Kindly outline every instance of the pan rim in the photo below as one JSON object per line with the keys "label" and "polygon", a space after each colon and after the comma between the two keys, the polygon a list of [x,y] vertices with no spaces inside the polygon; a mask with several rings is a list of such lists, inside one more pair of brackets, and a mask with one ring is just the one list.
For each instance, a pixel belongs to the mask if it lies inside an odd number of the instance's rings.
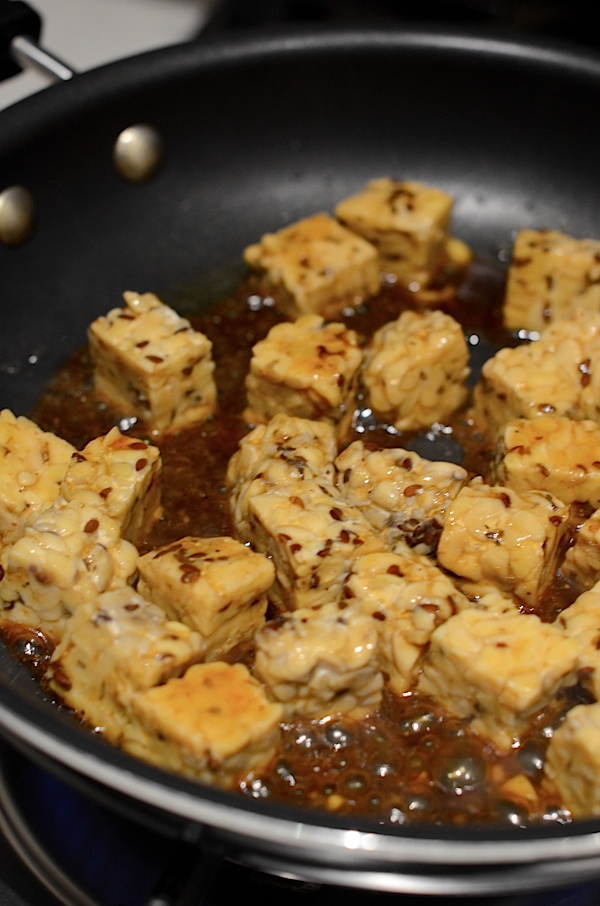
{"label": "pan rim", "polygon": [[189,73],[207,68],[215,69],[277,58],[361,51],[382,52],[397,51],[457,55],[517,62],[529,67],[551,67],[576,76],[600,80],[600,53],[557,38],[542,39],[507,30],[502,37],[483,28],[428,28],[415,23],[399,28],[373,26],[369,28],[348,24],[341,28],[328,23],[317,23],[311,28],[300,25],[261,30],[249,29],[225,36],[211,33],[199,40],[163,47],[113,61],[80,73],[69,81],[52,84],[0,111],[0,157],[30,138],[31,130],[39,131],[56,124],[57,116],[69,118],[89,109],[95,100],[103,102],[159,80],[162,85],[172,79],[185,79]]}
{"label": "pan rim", "polygon": [[324,814],[296,808],[246,800],[238,794],[212,788],[144,764],[111,747],[109,751],[117,756],[108,760],[92,751],[93,746],[71,745],[71,740],[49,736],[45,728],[33,727],[21,716],[8,712],[0,700],[0,727],[10,742],[19,745],[49,766],[59,765],[109,790],[179,819],[218,831],[220,839],[252,839],[259,847],[298,848],[305,855],[318,851],[321,863],[343,863],[349,854],[364,867],[395,870],[399,863],[469,867],[480,866],[530,865],[558,859],[576,864],[598,859],[600,868],[600,831],[597,821],[581,821],[569,826],[566,832],[553,826],[521,829],[515,834],[503,828],[416,825],[394,829],[379,827],[373,822],[332,817],[326,824]]}

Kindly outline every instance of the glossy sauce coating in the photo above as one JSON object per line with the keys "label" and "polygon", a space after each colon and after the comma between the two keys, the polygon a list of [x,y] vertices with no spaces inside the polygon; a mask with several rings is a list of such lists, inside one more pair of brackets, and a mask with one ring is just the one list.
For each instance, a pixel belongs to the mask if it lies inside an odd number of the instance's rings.
{"label": "glossy sauce coating", "polygon": [[[372,817],[384,824],[426,823],[433,824],[507,823],[521,826],[538,821],[567,823],[570,819],[553,792],[542,780],[543,756],[552,729],[580,691],[577,687],[545,713],[537,715],[519,749],[500,757],[462,722],[445,716],[436,704],[411,692],[401,697],[386,693],[379,711],[360,722],[334,717],[320,721],[295,721],[282,727],[281,746],[271,765],[258,776],[240,781],[240,792],[254,798],[280,800],[338,813]],[[79,350],[52,381],[31,416],[42,428],[59,434],[79,448],[114,426],[159,445],[163,461],[162,492],[164,515],[140,546],[141,553],[186,535],[234,534],[224,477],[228,461],[248,427],[240,416],[245,405],[244,380],[253,346],[281,318],[272,292],[255,278],[248,279],[233,295],[189,320],[212,341],[219,395],[219,412],[205,424],[156,439],[140,423],[109,411],[93,397],[90,361],[86,349]],[[482,361],[502,345],[514,345],[516,339],[501,330],[499,313],[504,279],[498,270],[475,264],[454,298],[440,307],[461,322],[473,353],[472,370],[476,376]],[[347,441],[360,437],[382,446],[414,446],[421,455],[431,459],[455,458],[472,473],[485,475],[492,455],[489,446],[464,413],[458,413],[452,424],[413,438],[377,424],[369,414],[357,417]],[[394,285],[386,285],[379,296],[343,318],[364,340],[384,322],[395,318],[414,301]],[[16,629],[6,640],[17,656],[35,668],[48,655],[43,642]],[[570,602],[575,592],[558,579],[538,613],[549,621]],[[230,656],[252,665],[252,652],[249,647]],[[516,774],[526,778],[535,793],[524,795],[528,785],[510,781]]]}

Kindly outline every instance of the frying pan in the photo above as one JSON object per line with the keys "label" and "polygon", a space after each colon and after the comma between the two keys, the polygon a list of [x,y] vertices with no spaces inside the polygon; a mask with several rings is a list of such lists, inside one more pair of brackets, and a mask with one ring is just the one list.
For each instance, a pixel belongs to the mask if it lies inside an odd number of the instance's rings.
{"label": "frying pan", "polygon": [[[468,242],[482,260],[505,260],[516,229],[551,227],[582,237],[599,235],[600,59],[593,53],[564,45],[473,31],[367,26],[322,26],[211,37],[115,63],[49,88],[0,114],[0,188],[25,187],[35,206],[35,230],[24,243],[0,246],[0,404],[26,415],[48,377],[85,338],[87,323],[119,302],[123,289],[150,290],[167,299],[192,280],[210,300],[239,279],[241,250],[260,235],[317,210],[328,210],[376,175],[410,178],[441,187],[456,198],[452,233]],[[474,895],[557,887],[600,875],[600,821],[581,821],[568,827],[498,828],[390,827],[246,799],[178,778],[136,761],[80,728],[48,701],[26,671],[0,647],[0,730],[18,747],[87,792],[236,862],[288,877],[390,892]],[[162,136],[164,153],[161,169],[145,183],[131,183],[116,172],[112,159],[114,141],[125,127],[149,123]]]}

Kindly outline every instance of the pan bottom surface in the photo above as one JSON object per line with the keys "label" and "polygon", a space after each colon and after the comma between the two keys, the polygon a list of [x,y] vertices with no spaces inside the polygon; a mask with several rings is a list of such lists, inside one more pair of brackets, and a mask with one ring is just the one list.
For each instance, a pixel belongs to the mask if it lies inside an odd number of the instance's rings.
{"label": "pan bottom surface", "polygon": [[[399,906],[456,905],[457,897],[374,892],[286,878],[237,865],[141,825],[84,796],[4,743],[0,743],[0,905],[8,906],[52,906],[59,903],[68,906],[192,906],[213,906],[259,898],[264,906],[279,906],[283,896],[290,906],[328,906],[342,900],[349,906],[385,906],[392,901]],[[472,906],[592,906],[600,901],[600,881],[560,889],[506,896],[467,897]]]}

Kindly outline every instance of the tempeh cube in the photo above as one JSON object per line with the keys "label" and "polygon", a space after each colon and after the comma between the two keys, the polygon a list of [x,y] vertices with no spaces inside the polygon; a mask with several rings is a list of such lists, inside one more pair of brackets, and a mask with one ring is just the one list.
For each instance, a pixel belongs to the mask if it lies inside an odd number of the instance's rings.
{"label": "tempeh cube", "polygon": [[181,775],[225,788],[267,763],[274,753],[283,709],[281,705],[268,700],[262,688],[244,665],[215,662],[192,665],[183,676],[169,679],[165,684],[135,694],[132,701],[132,710],[143,732],[142,738],[130,740],[126,748],[130,753]]}
{"label": "tempeh cube", "polygon": [[492,582],[502,591],[512,593],[526,603],[534,606],[540,594],[555,575],[560,551],[560,542],[568,528],[568,506],[547,492],[527,491],[520,494],[508,487],[486,485],[481,478],[476,478],[458,494],[447,513],[439,541],[437,554],[440,565],[459,576],[478,582]]}
{"label": "tempeh cube", "polygon": [[578,659],[577,664],[582,681],[590,688],[596,698],[600,700],[600,584],[597,582],[588,590],[578,596],[574,602],[563,610],[555,621],[555,625],[561,630],[566,637],[576,641],[578,648]]}
{"label": "tempeh cube", "polygon": [[[378,250],[383,270],[396,276],[402,285],[414,291],[432,284],[454,256],[448,229],[454,198],[441,190],[413,181],[398,181],[388,177],[369,181],[360,192],[342,201],[336,206],[335,213],[340,221],[373,244]],[[462,247],[462,256],[466,262],[470,259],[468,248]]]}
{"label": "tempeh cube", "polygon": [[477,418],[483,421],[491,432],[498,432],[506,422],[519,418],[534,418],[547,414],[563,415],[578,420],[589,419],[600,422],[600,314],[577,312],[568,320],[561,320],[551,324],[542,332],[539,339],[520,346],[503,348],[483,364],[481,378],[474,391],[475,413]]}
{"label": "tempeh cube", "polygon": [[314,607],[338,601],[344,577],[354,559],[359,555],[385,549],[385,544],[358,510],[350,506],[338,495],[333,486],[311,479],[288,484],[281,489],[253,497],[249,503],[249,517],[254,547],[272,557],[276,570],[276,580],[271,592],[271,598],[283,609],[291,610],[303,607]]}
{"label": "tempeh cube", "polygon": [[75,448],[65,440],[49,432],[42,431],[34,422],[24,416],[17,416],[9,409],[0,410],[0,548],[18,539],[26,527],[34,522],[40,512],[52,505],[60,494],[60,484],[65,474]]}
{"label": "tempeh cube", "polygon": [[170,677],[181,675],[191,664],[201,661],[204,656],[204,643],[200,635],[181,623],[169,619],[159,607],[147,601],[130,587],[125,586],[97,596],[75,610],[65,629],[63,637],[53,654],[45,676],[63,703],[76,711],[87,724],[100,728],[109,741],[122,743],[133,730],[128,727],[132,716],[131,703],[135,692],[163,684]]}
{"label": "tempeh cube", "polygon": [[391,423],[400,431],[417,430],[431,426],[435,422],[445,422],[466,400],[468,391],[465,382],[469,373],[467,344],[461,326],[451,316],[436,310],[420,312],[405,311],[394,321],[388,323],[376,331],[365,351],[362,378],[367,394],[367,401],[382,419]]}
{"label": "tempeh cube", "polygon": [[180,620],[200,633],[206,644],[206,658],[213,660],[218,659],[240,642],[248,639],[264,621],[267,605],[267,592],[274,581],[275,570],[271,560],[232,538],[226,537],[201,538],[188,536],[143,555],[138,562],[139,575],[138,590],[144,597],[161,607],[170,618]]}
{"label": "tempeh cube", "polygon": [[138,552],[132,544],[121,537],[119,524],[98,507],[88,503],[67,502],[61,497],[54,504],[43,512],[18,540],[4,549],[0,558],[2,577],[0,581],[0,600],[3,618],[48,632],[55,641],[59,640],[71,615],[84,603],[94,600],[99,594],[123,585],[132,579],[137,566]]}
{"label": "tempeh cube", "polygon": [[527,728],[532,714],[546,706],[560,688],[574,682],[577,662],[577,644],[552,625],[541,621],[536,615],[510,611],[503,613],[488,612],[474,608],[466,608],[440,625],[432,634],[429,648],[418,683],[418,689],[435,699],[451,714],[468,720],[475,731],[493,742],[500,751],[507,751]]}
{"label": "tempeh cube", "polygon": [[395,692],[401,694],[408,690],[416,678],[423,653],[427,650],[434,629],[462,609],[470,606],[469,600],[455,588],[450,579],[427,558],[412,552],[408,554],[378,553],[365,555],[356,559],[344,584],[343,598],[349,606],[373,618],[379,635],[379,659],[381,667]]}
{"label": "tempeh cube", "polygon": [[266,233],[259,242],[245,248],[244,259],[253,270],[266,275],[272,284],[283,292],[282,302],[287,306],[292,316],[305,313],[314,313],[336,318],[345,307],[355,305],[378,292],[381,285],[379,260],[377,250],[363,238],[342,226],[336,219],[325,213],[318,213],[290,225],[274,233]]}
{"label": "tempeh cube", "polygon": [[597,510],[577,528],[572,544],[567,551],[562,566],[562,573],[568,579],[576,583],[581,589],[586,590],[592,587],[600,578],[600,509]]}
{"label": "tempeh cube", "polygon": [[516,419],[505,425],[500,438],[496,467],[498,481],[520,492],[533,489],[548,491],[567,503],[586,503],[596,508],[600,507],[600,424],[587,419],[578,421],[557,415],[545,415],[534,419]]}
{"label": "tempeh cube", "polygon": [[597,779],[600,774],[600,702],[587,705],[577,705],[568,712],[564,721],[554,733],[547,750],[544,767],[545,773],[555,786],[562,801],[575,819],[584,819],[600,815],[600,786]]}
{"label": "tempeh cube", "polygon": [[425,554],[435,550],[442,527],[446,510],[468,479],[468,473],[460,466],[447,462],[433,462],[422,458],[416,453],[400,448],[381,448],[359,440],[351,443],[335,460],[337,472],[335,484],[349,504],[360,509],[374,528],[383,533],[390,546],[401,539]]}
{"label": "tempeh cube", "polygon": [[339,421],[349,405],[353,405],[355,377],[362,360],[362,354],[356,333],[340,322],[327,322],[319,315],[309,313],[292,322],[282,322],[272,328],[264,339],[255,344],[245,382],[248,406],[244,416],[248,422],[265,422],[278,413],[309,419],[321,419],[334,423]]}
{"label": "tempeh cube", "polygon": [[283,703],[287,717],[298,716],[318,718],[336,713],[348,713],[354,716],[362,716],[379,705],[384,682],[377,659],[378,633],[375,619],[351,609],[340,609],[334,604],[319,609],[302,608],[266,624],[255,636],[256,650],[255,671],[273,698]]}
{"label": "tempeh cube", "polygon": [[265,462],[278,459],[297,471],[296,477],[300,477],[308,472],[313,478],[325,474],[329,477],[333,477],[334,471],[333,464],[337,451],[335,431],[329,423],[291,416],[279,412],[266,423],[258,425],[250,431],[240,440],[238,450],[231,458],[227,470],[227,480],[230,488],[257,478]]}
{"label": "tempeh cube", "polygon": [[204,421],[215,412],[217,397],[213,374],[212,345],[205,335],[194,330],[189,322],[151,293],[139,294],[127,291],[124,295],[125,306],[113,310],[91,323],[88,333],[90,350],[94,363],[94,380],[97,393],[126,414],[138,416],[151,429],[161,433],[192,423]]}
{"label": "tempeh cube", "polygon": [[600,241],[591,239],[577,239],[556,230],[537,230],[525,229],[518,233],[514,242],[503,309],[505,326],[510,330],[525,329],[535,331],[543,330],[549,322],[570,317],[578,310],[600,312]]}
{"label": "tempeh cube", "polygon": [[93,439],[79,452],[74,453],[61,486],[62,496],[71,501],[89,502],[102,508],[120,524],[122,536],[137,545],[144,533],[160,515],[160,488],[161,456],[158,448],[139,439],[123,435],[116,426],[105,435]]}
{"label": "tempeh cube", "polygon": [[294,482],[306,478],[316,478],[331,483],[335,472],[333,461],[337,453],[337,446],[334,428],[327,422],[302,419],[281,413],[276,415],[265,425],[258,425],[240,440],[238,448],[229,461],[227,471],[227,484],[230,494],[230,504],[237,535],[244,541],[251,541],[248,519],[248,503],[253,496],[281,487],[290,481]]}

